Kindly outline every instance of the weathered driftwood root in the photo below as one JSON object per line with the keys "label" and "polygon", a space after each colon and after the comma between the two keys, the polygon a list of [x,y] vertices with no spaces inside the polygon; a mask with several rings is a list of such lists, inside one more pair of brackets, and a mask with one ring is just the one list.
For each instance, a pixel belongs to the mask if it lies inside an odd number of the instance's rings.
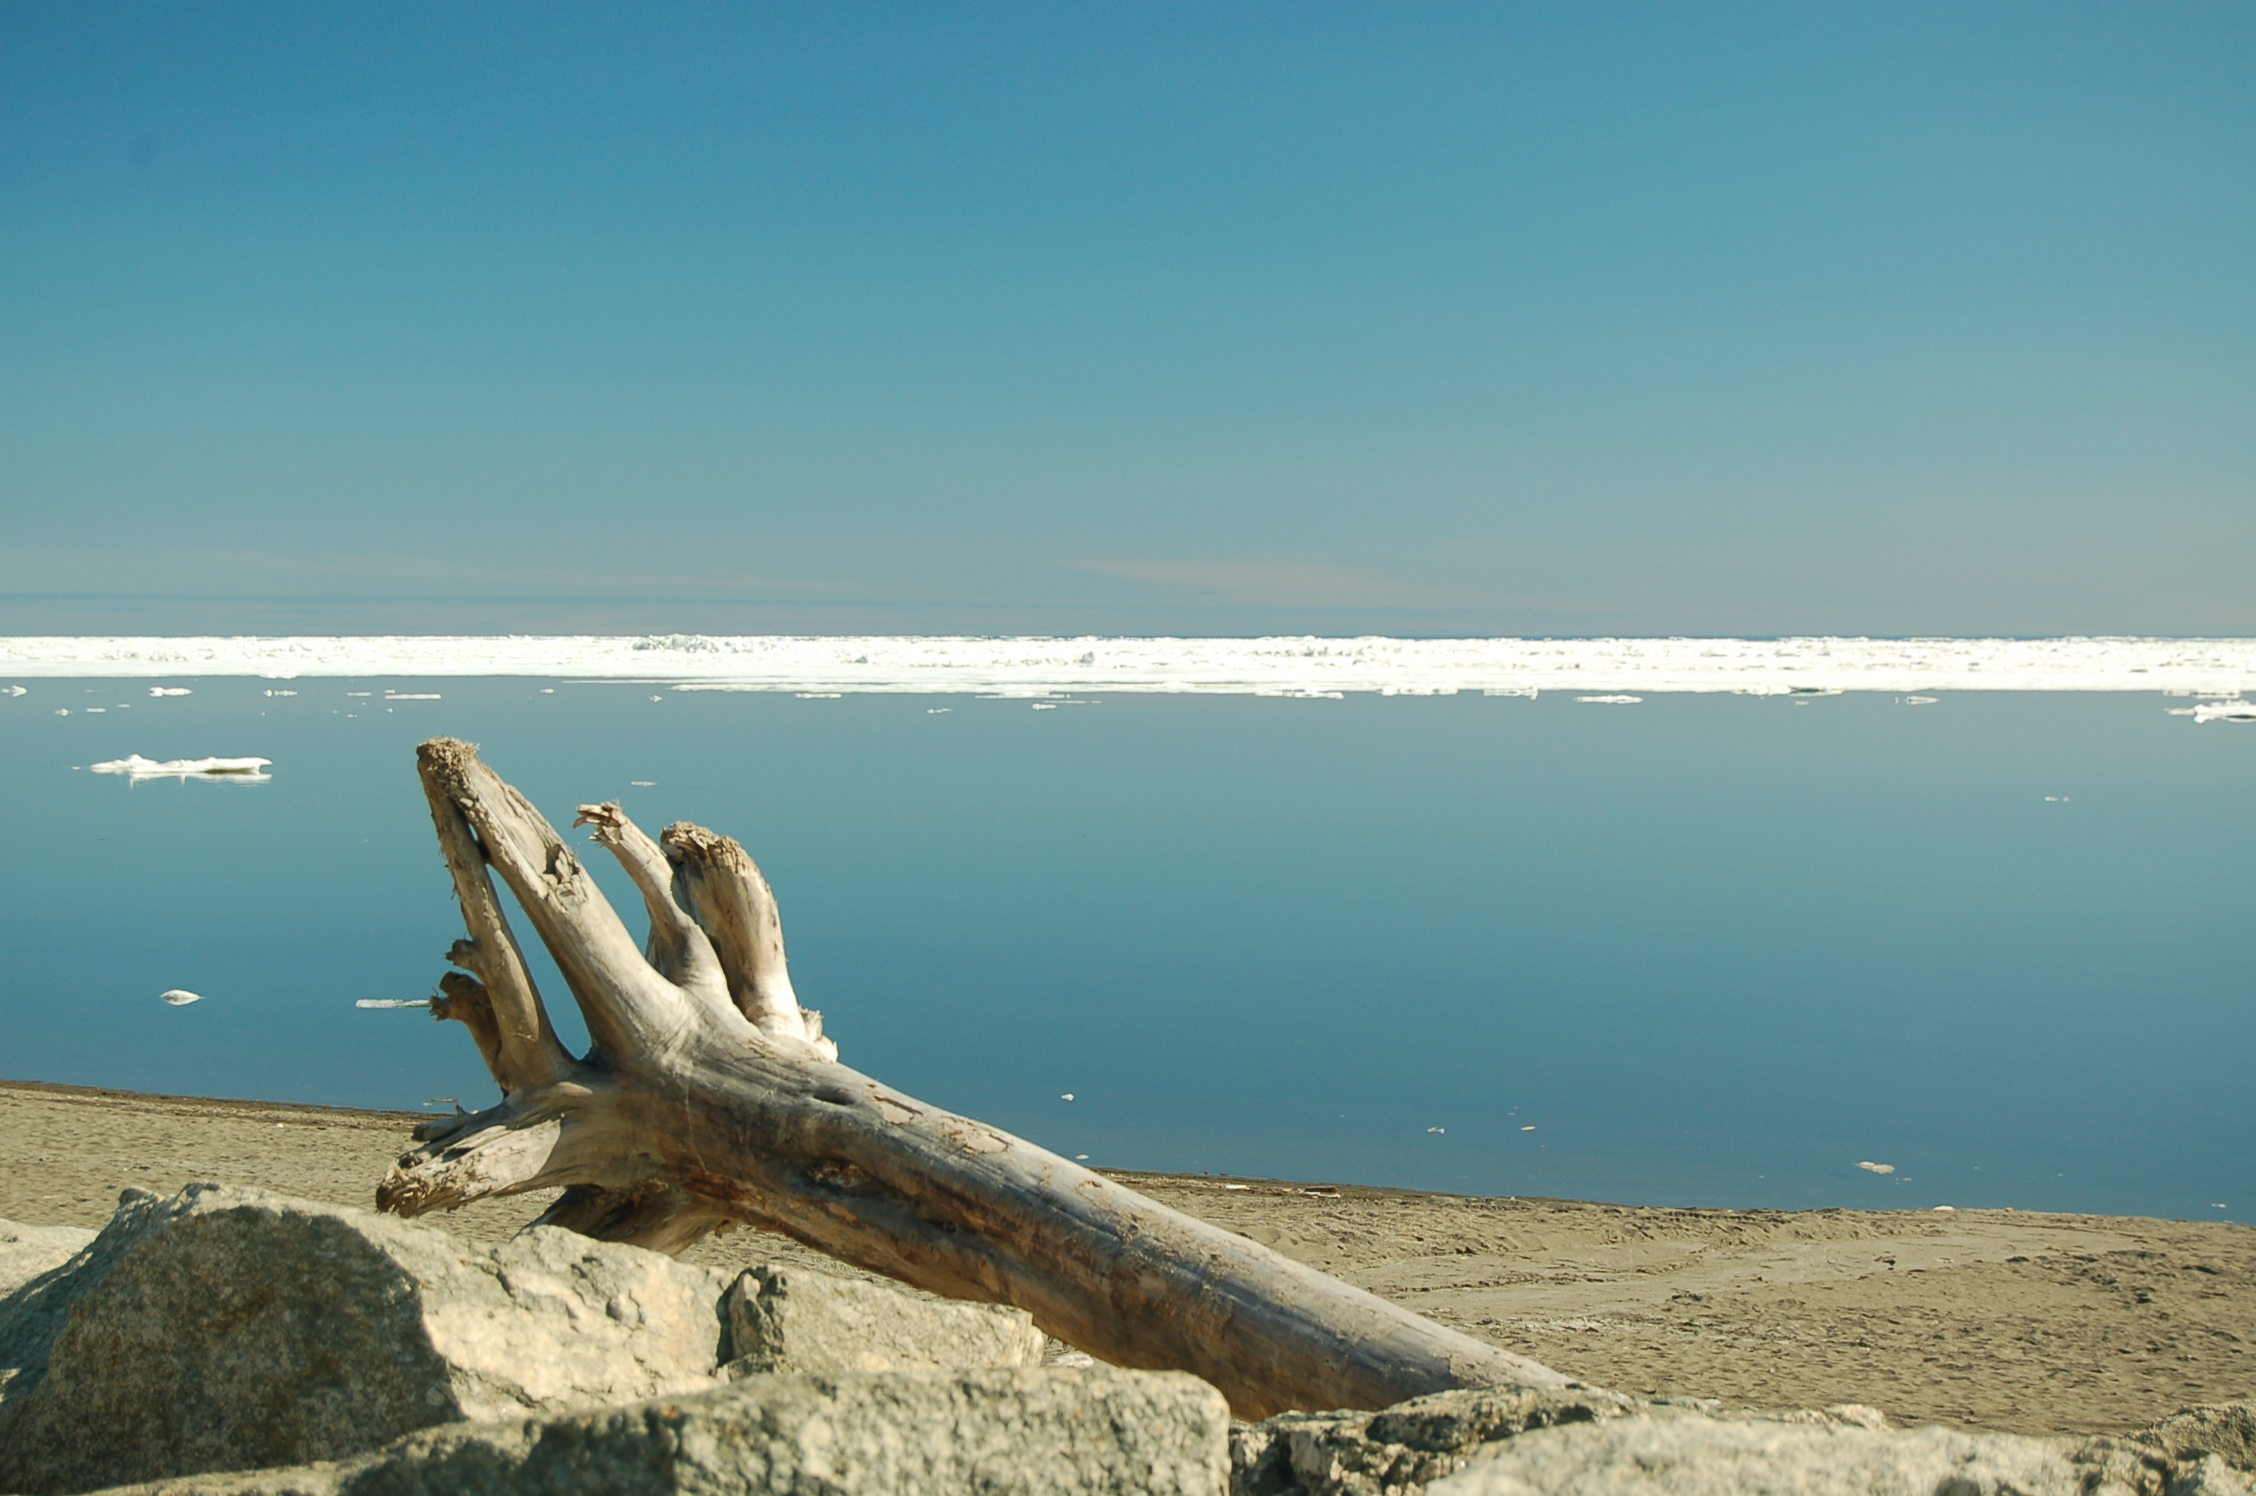
{"label": "weathered driftwood root", "polygon": [[[1475,1384],[1567,1384],[1549,1369],[1431,1322],[1239,1236],[1171,1210],[1027,1142],[916,1100],[845,1067],[790,987],[774,896],[735,841],[683,824],[653,842],[614,805],[581,807],[581,821],[622,864],[649,907],[648,945],[638,946],[557,831],[466,744],[441,738],[421,746],[420,772],[468,928],[434,1011],[468,1025],[505,1096],[493,1109],[428,1122],[377,1191],[379,1207],[409,1215],[547,1186],[566,1187],[543,1221],[676,1253],[709,1232],[738,1221],[785,1234],[836,1257],[944,1295],[1023,1306],[1050,1333],[1116,1365],[1191,1370],[1219,1387],[1242,1418],[1289,1409],[1380,1408],[1422,1393]],[[566,978],[593,1039],[588,1056],[574,1059],[558,1042],[489,878],[497,870]]]}

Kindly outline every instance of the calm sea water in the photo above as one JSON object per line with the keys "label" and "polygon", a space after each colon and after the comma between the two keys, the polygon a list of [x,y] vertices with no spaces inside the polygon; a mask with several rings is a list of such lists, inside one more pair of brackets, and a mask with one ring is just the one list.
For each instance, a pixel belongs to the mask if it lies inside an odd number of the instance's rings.
{"label": "calm sea water", "polygon": [[[414,1011],[356,1010],[354,1000],[427,995],[459,928],[413,771],[413,744],[440,732],[468,738],[560,824],[580,801],[617,797],[649,829],[686,817],[740,836],[779,891],[796,981],[856,1068],[1099,1165],[1391,1184],[1453,1191],[1736,1206],[2011,1206],[2244,1219],[2256,1216],[2256,969],[2246,945],[2256,867],[2256,727],[2190,724],[2153,695],[1965,695],[1914,708],[1885,697],[1652,697],[1633,708],[1472,696],[1324,701],[1129,696],[1035,711],[1026,700],[882,696],[823,700],[526,681],[200,681],[189,697],[152,699],[143,683],[52,681],[0,702],[0,766],[15,789],[0,880],[0,1076],[378,1107],[493,1096],[465,1033]],[[154,758],[256,754],[276,761],[269,785],[123,781],[82,767],[135,752]],[[562,983],[542,987],[578,1043]],[[205,994],[193,1007],[158,1002],[168,987]],[[591,857],[624,910],[625,881]]]}

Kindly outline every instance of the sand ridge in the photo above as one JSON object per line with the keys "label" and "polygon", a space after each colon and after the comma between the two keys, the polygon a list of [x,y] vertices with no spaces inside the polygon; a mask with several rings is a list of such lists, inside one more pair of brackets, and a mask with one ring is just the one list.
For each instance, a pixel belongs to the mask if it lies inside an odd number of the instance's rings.
{"label": "sand ridge", "polygon": [[[1534,1199],[1482,1199],[1373,1188],[1112,1172],[1123,1183],[1466,1331],[1622,1391],[1720,1398],[1728,1406],[1781,1408],[1867,1402],[1900,1423],[2062,1434],[2124,1433],[2193,1402],[2256,1397],[2256,1228],[2218,1223],[1993,1211],[1926,1212],[1681,1210]],[[382,1172],[407,1145],[416,1115],[136,1094],[0,1080],[0,1219],[100,1227],[127,1186],[171,1193],[194,1179],[256,1185],[310,1198],[368,1207]],[[698,1244],[688,1260],[724,1266],[824,1260],[784,1239],[743,1230]],[[438,1220],[463,1235],[499,1240],[541,1210],[546,1195],[482,1203]]]}

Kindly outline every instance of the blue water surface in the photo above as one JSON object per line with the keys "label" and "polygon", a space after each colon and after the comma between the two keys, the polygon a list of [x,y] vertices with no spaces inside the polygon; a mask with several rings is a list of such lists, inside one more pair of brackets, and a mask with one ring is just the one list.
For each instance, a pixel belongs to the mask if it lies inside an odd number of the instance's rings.
{"label": "blue water surface", "polygon": [[[1652,697],[1636,707],[1474,696],[1323,701],[1137,695],[1038,710],[1025,700],[883,696],[819,699],[516,680],[193,682],[193,695],[152,699],[143,683],[37,681],[0,703],[0,768],[16,788],[0,891],[0,1076],[158,1091],[401,1108],[494,1095],[461,1028],[353,1001],[428,994],[459,926],[414,772],[414,744],[437,733],[465,737],[560,824],[580,801],[617,798],[648,828],[690,818],[742,838],[778,889],[797,986],[857,1069],[1099,1165],[1676,1205],[2004,1206],[2243,1219],[2256,1195],[2256,973],[2245,944],[2256,871],[2256,728],[2187,722],[2157,696],[1969,694],[1914,708],[1889,697]],[[152,758],[255,754],[275,760],[271,784],[133,783],[85,769],[135,751]],[[553,973],[542,988],[574,1044],[581,1030]],[[590,856],[622,910],[638,908],[601,854]],[[158,1002],[168,987],[205,994],[193,1007]]]}

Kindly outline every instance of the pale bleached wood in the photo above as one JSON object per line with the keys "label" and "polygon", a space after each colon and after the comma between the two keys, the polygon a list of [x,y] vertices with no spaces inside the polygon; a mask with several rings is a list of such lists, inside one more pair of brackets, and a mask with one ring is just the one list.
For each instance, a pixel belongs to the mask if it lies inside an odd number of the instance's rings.
{"label": "pale bleached wood", "polygon": [[597,1039],[595,1051],[543,1082],[514,1085],[494,1109],[431,1122],[379,1188],[379,1205],[409,1215],[543,1186],[567,1187],[545,1219],[595,1235],[675,1251],[731,1221],[778,1231],[841,1259],[947,1296],[1019,1305],[1050,1333],[1116,1365],[1193,1371],[1219,1387],[1242,1418],[1292,1409],[1376,1408],[1429,1392],[1467,1385],[1568,1383],[1549,1368],[1434,1323],[1235,1234],[1179,1213],[1010,1134],[919,1101],[840,1064],[800,1033],[771,1032],[741,1009],[743,991],[781,1029],[781,949],[772,893],[734,843],[694,828],[672,828],[663,848],[675,876],[661,882],[640,833],[612,806],[595,820],[667,932],[653,950],[690,949],[683,926],[703,929],[726,983],[682,967],[687,983],[670,982],[651,965],[552,828],[463,744],[435,739],[420,751],[427,792],[460,811],[470,836],[441,839],[459,888],[489,887],[475,856],[503,875],[564,971]]}

